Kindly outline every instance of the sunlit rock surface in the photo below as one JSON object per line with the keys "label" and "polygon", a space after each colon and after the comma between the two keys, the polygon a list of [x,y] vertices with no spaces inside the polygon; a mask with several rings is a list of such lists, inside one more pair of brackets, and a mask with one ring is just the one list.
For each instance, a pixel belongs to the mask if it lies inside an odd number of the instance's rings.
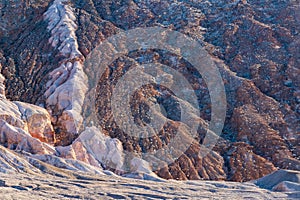
{"label": "sunlit rock surface", "polygon": [[75,22],[76,18],[73,12],[74,8],[66,4],[69,2],[66,0],[55,0],[44,14],[44,19],[48,24],[47,29],[51,34],[49,41],[53,49],[58,50],[57,55],[61,57],[60,65],[50,73],[50,79],[46,85],[47,89],[45,93],[46,103],[46,107],[53,116],[52,121],[56,126],[58,132],[57,136],[58,138],[57,145],[67,145],[79,135],[79,127],[82,123],[81,108],[86,90],[86,82],[87,78],[83,71],[83,64],[84,58],[78,48],[77,38],[75,32],[78,27]]}
{"label": "sunlit rock surface", "polygon": [[[124,165],[130,177],[141,177],[149,176],[156,178],[152,171],[161,178],[183,180],[193,179],[247,181],[260,178],[280,168],[296,170],[300,170],[300,114],[299,57],[300,7],[297,1],[270,2],[266,1],[191,1],[187,0],[173,1],[98,1],[94,0],[16,1],[8,0],[0,3],[1,12],[0,29],[0,140],[2,152],[0,159],[4,159],[6,154],[13,157],[13,150],[27,155],[21,161],[24,165],[46,163],[51,166],[80,171],[98,173],[105,169],[124,175]],[[199,155],[211,116],[211,104],[209,92],[203,78],[187,61],[172,53],[156,49],[143,49],[129,53],[117,59],[107,67],[97,83],[95,105],[96,120],[102,131],[82,128],[84,117],[81,112],[84,105],[85,93],[89,86],[84,64],[85,59],[100,42],[117,33],[138,27],[150,27],[161,26],[184,33],[200,42],[215,62],[223,79],[226,92],[227,110],[225,122],[221,137],[213,149],[203,158]],[[175,136],[180,126],[189,126],[180,122],[180,101],[188,108],[189,103],[177,97],[166,88],[155,85],[147,85],[135,92],[131,102],[131,111],[136,123],[142,125],[149,121],[148,113],[152,103],[164,107],[164,113],[159,113],[160,118],[167,121],[162,130],[150,138],[133,138],[116,124],[112,111],[111,102],[113,91],[124,74],[135,65],[155,62],[169,66],[180,72],[187,79],[198,98],[200,116],[191,116],[191,120],[200,124],[194,143],[172,163],[167,163],[158,170],[152,170],[150,164],[143,160],[141,154],[150,151],[154,151],[168,145],[171,138]],[[94,132],[98,138],[86,146],[83,136],[89,132]],[[124,151],[133,152],[138,156],[132,158],[124,157]],[[277,190],[290,187],[291,183],[282,183]],[[13,171],[8,164],[2,164],[7,171]],[[190,134],[186,129],[179,132],[184,135]],[[163,76],[172,79],[171,75],[167,73]]]}
{"label": "sunlit rock surface", "polygon": [[55,144],[55,139],[54,130],[51,123],[51,117],[48,112],[44,109],[40,107],[30,104],[19,102],[14,102],[18,107],[19,110],[21,114],[22,120],[24,120],[26,124],[27,122],[28,131],[32,137],[36,138],[43,142],[53,145]]}

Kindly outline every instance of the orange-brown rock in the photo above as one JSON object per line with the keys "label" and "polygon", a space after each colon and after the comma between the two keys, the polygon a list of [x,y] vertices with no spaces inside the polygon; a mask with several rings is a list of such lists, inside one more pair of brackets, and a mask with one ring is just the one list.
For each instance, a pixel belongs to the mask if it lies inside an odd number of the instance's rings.
{"label": "orange-brown rock", "polygon": [[[28,2],[7,0],[1,4],[0,39],[0,59],[1,73],[5,79],[0,75],[0,94],[1,144],[12,149],[20,148],[33,153],[46,153],[53,152],[42,141],[52,144],[67,146],[59,147],[62,157],[77,159],[91,164],[94,162],[82,144],[76,139],[80,134],[83,118],[81,114],[88,79],[85,75],[83,61],[100,42],[117,33],[133,28],[159,26],[184,33],[200,42],[218,66],[225,85],[227,100],[227,115],[221,137],[214,149],[203,158],[199,156],[208,124],[211,119],[211,103],[209,91],[203,78],[191,64],[179,56],[163,50],[155,49],[140,49],[122,56],[109,65],[98,82],[95,109],[91,111],[97,115],[97,120],[106,135],[121,142],[124,150],[141,155],[167,146],[176,134],[189,135],[187,129],[179,130],[180,125],[189,127],[180,121],[180,101],[188,108],[188,103],[175,95],[167,88],[154,84],[144,85],[132,95],[130,110],[135,123],[143,127],[150,122],[149,112],[152,105],[156,104],[164,108],[164,112],[155,114],[163,120],[168,120],[162,130],[148,138],[135,138],[129,133],[125,133],[116,123],[112,111],[111,100],[118,81],[135,65],[155,62],[170,66],[186,78],[197,96],[198,100],[200,116],[190,118],[201,125],[192,145],[172,163],[167,163],[155,173],[164,178],[181,180],[198,179],[245,181],[258,178],[276,169],[275,167],[300,170],[300,107],[299,56],[300,8],[296,1],[236,1],[232,2],[214,1],[160,1],[152,0],[146,1],[76,0],[34,1]],[[47,109],[38,108],[31,105],[17,102],[31,103]],[[74,86],[76,92],[69,89]]]}
{"label": "orange-brown rock", "polygon": [[233,143],[226,154],[228,158],[228,178],[229,180],[240,181],[242,182],[260,178],[261,177],[266,175],[276,170],[276,168],[272,163],[268,161],[264,158],[258,155],[254,152],[255,146],[254,148],[247,144],[242,142],[236,142],[238,143]]}

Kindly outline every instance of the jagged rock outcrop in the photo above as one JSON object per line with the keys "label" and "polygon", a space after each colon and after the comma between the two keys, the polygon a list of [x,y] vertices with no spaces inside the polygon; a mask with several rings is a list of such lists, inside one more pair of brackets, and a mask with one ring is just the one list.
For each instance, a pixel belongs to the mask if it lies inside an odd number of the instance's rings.
{"label": "jagged rock outcrop", "polygon": [[[160,119],[168,121],[161,131],[149,138],[135,138],[124,132],[115,121],[111,106],[112,94],[119,80],[135,65],[156,62],[167,65],[181,73],[189,81],[198,99],[200,116],[190,118],[193,122],[199,123],[200,127],[193,143],[175,162],[169,163],[155,172],[163,178],[180,180],[195,179],[246,181],[259,178],[279,168],[300,170],[300,123],[299,46],[299,19],[300,7],[295,1],[273,2],[263,2],[254,0],[226,2],[222,1],[135,1],[55,0],[40,2],[5,1],[1,6],[0,38],[0,54],[1,74],[5,77],[0,76],[1,144],[9,148],[40,154],[50,154],[50,157],[39,155],[40,160],[61,166],[69,166],[59,159],[79,160],[98,168],[111,166],[121,173],[123,165],[132,170],[137,169],[150,173],[148,164],[138,158],[129,158],[123,157],[122,151],[132,152],[140,158],[143,153],[157,150],[168,145],[171,138],[177,134],[179,125],[190,126],[181,122],[179,101],[188,107],[188,103],[179,98],[166,88],[153,84],[145,85],[133,94],[130,108],[136,124],[145,125],[152,119],[148,116],[151,105],[158,104],[164,108],[164,113],[158,114]],[[227,96],[227,111],[225,124],[220,140],[204,159],[198,154],[203,148],[201,144],[207,133],[207,125],[211,118],[211,103],[209,91],[203,78],[185,59],[166,51],[155,49],[143,49],[121,56],[108,66],[97,84],[95,107],[91,112],[97,113],[97,120],[103,129],[98,134],[101,150],[88,149],[79,136],[82,131],[84,98],[89,86],[84,67],[85,59],[99,43],[112,35],[131,28],[161,26],[184,33],[200,42],[215,62],[222,76]],[[178,130],[182,135],[189,135],[187,130]],[[15,17],[10,15],[15,12]]]}
{"label": "jagged rock outcrop", "polygon": [[8,100],[4,97],[0,101],[0,107],[1,111],[0,118],[1,127],[0,131],[1,131],[0,139],[2,144],[10,149],[23,150],[31,153],[38,154],[44,154],[53,153],[54,149],[53,145],[55,141],[54,131],[50,121],[50,116],[46,110],[40,107],[30,104],[19,102],[12,102]]}
{"label": "jagged rock outcrop", "polygon": [[56,139],[54,134],[54,130],[51,123],[51,117],[49,113],[44,109],[40,107],[30,104],[19,102],[14,102],[18,107],[19,110],[21,114],[21,119],[25,121],[26,124],[27,122],[28,131],[32,137],[36,138],[43,142],[53,145],[55,144]]}
{"label": "jagged rock outcrop", "polygon": [[61,147],[57,147],[57,151],[59,156],[65,158],[83,161],[92,165],[100,167],[103,166],[103,168],[108,169],[110,166],[112,170],[116,170],[117,172],[121,172],[122,170],[124,160],[123,156],[123,152],[122,143],[117,139],[113,139],[107,136],[102,133],[95,127],[91,127],[82,132],[79,138],[78,138],[69,146]]}
{"label": "jagged rock outcrop", "polygon": [[2,144],[10,149],[23,150],[30,153],[37,154],[44,154],[53,153],[55,148],[50,145],[54,145],[55,141],[55,137],[53,128],[51,122],[49,113],[44,109],[40,107],[30,104],[17,101],[13,102],[7,99],[4,92],[5,90],[4,81],[4,77],[0,74],[0,88],[2,89],[2,93],[0,99],[0,107],[1,111],[0,118],[1,127],[0,131],[1,131],[0,139]]}
{"label": "jagged rock outcrop", "polygon": [[58,54],[61,58],[59,66],[49,74],[50,78],[46,85],[47,89],[45,93],[46,102],[46,107],[52,115],[52,121],[56,129],[57,129],[58,145],[67,145],[79,135],[79,128],[83,120],[81,114],[82,106],[84,98],[84,94],[86,93],[87,78],[83,71],[83,64],[84,58],[78,48],[77,38],[75,32],[77,28],[77,24],[75,22],[76,18],[73,12],[73,8],[68,5],[68,0],[55,0],[44,14],[44,18],[48,23],[47,30],[51,33],[51,37],[49,38],[49,42],[53,48],[58,50]]}
{"label": "jagged rock outcrop", "polygon": [[[223,149],[224,155],[228,164],[228,180],[236,180],[245,181],[259,178],[268,174],[269,174],[277,169],[272,163],[268,161],[263,157],[256,154],[253,147],[245,143],[241,142],[237,142],[230,145],[229,149]],[[253,169],[250,171],[247,169]]]}

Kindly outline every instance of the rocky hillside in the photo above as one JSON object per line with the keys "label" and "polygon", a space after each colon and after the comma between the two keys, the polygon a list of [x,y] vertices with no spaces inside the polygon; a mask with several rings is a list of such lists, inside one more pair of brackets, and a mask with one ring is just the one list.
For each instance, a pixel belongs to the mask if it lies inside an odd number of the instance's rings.
{"label": "rocky hillside", "polygon": [[[152,179],[200,180],[215,180],[246,181],[257,179],[279,169],[300,170],[300,50],[300,3],[294,0],[282,1],[258,1],[252,0],[222,1],[218,0],[200,1],[178,0],[174,1],[138,0],[115,1],[79,0],[33,0],[29,1],[15,0],[0,1],[0,94],[0,145],[0,171],[4,173],[13,173],[20,171],[35,170],[24,166],[36,166],[39,170],[42,163],[65,169],[93,173],[103,173],[103,169],[112,171],[119,175],[140,177],[146,174]],[[203,75],[182,55],[162,49],[154,48],[140,48],[119,56],[102,68],[90,68],[88,64],[94,57],[93,51],[110,37],[135,28],[142,28],[146,30],[150,27],[158,27],[184,34],[200,44],[203,49],[204,61],[216,67],[221,76],[227,98],[219,101],[226,109],[223,128],[217,142],[211,146],[204,145],[210,136],[215,137],[219,134],[210,129],[214,111],[211,87]],[[180,88],[186,96],[190,97],[187,92],[191,88],[196,97],[196,106],[170,89],[155,82],[150,82],[136,89],[128,101],[132,119],[139,127],[147,127],[151,122],[151,107],[158,106],[162,112],[154,113],[155,118],[165,122],[160,130],[152,129],[149,137],[134,137],[135,133],[128,132],[118,124],[116,117],[126,106],[122,100],[115,109],[114,92],[122,89],[122,85],[117,85],[135,66],[156,63],[168,66],[182,75],[188,82],[190,88]],[[162,77],[165,82],[175,80],[171,69],[147,74],[157,80]],[[196,132],[188,146],[181,148],[181,142],[172,145],[172,139],[180,135],[182,143],[190,139],[190,128],[197,124]],[[156,154],[149,161],[148,154],[166,148],[171,145],[175,146],[175,153],[167,152]],[[100,49],[101,58],[109,58],[116,45],[111,43],[109,49]],[[159,167],[155,167],[151,161],[161,157],[170,158],[171,162],[165,160],[161,161]],[[98,70],[102,72],[98,79],[93,79],[93,74],[99,74]],[[185,121],[181,120],[182,113],[188,113]],[[89,94],[93,95],[92,101],[87,101]],[[159,40],[167,41],[167,37],[162,36]],[[206,152],[204,157],[200,152]]]}

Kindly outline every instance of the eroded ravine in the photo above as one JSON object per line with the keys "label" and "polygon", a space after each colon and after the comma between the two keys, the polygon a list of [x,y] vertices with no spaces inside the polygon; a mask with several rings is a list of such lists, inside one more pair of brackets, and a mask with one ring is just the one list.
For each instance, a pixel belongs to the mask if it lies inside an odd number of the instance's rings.
{"label": "eroded ravine", "polygon": [[[201,3],[197,5],[189,1],[160,2],[152,1],[129,1],[119,3],[108,1],[99,2],[86,0],[80,2],[55,0],[51,1],[27,3],[16,2],[3,6],[3,18],[0,35],[1,47],[1,72],[6,80],[1,86],[1,144],[9,149],[37,154],[35,158],[54,165],[79,170],[74,164],[83,162],[94,167],[82,167],[83,171],[99,171],[108,164],[110,158],[89,152],[81,141],[79,128],[83,119],[81,115],[88,78],[84,73],[84,58],[104,39],[128,28],[159,25],[185,33],[201,42],[217,64],[225,84],[228,111],[222,136],[212,152],[204,159],[197,157],[200,148],[199,144],[192,145],[176,162],[156,172],[161,177],[171,179],[200,179],[246,181],[261,177],[279,168],[299,169],[299,93],[297,49],[298,38],[297,16],[292,13],[299,8],[292,2],[285,2],[278,12],[274,8],[258,8],[254,1],[239,1],[227,6],[225,12],[220,6],[223,1]],[[116,126],[112,117],[109,103],[115,82],[130,68],[130,64],[144,61],[156,61],[168,65],[175,63],[175,67],[190,80],[199,98],[199,104],[201,108],[199,122],[208,123],[211,114],[209,97],[206,85],[200,75],[196,73],[183,61],[167,53],[150,50],[131,53],[111,64],[98,84],[97,109],[104,134],[94,129],[88,129],[98,135],[103,149],[100,153],[111,156],[110,151],[116,152],[115,157],[120,156],[120,162],[114,162],[115,167],[122,164],[122,149],[139,152],[162,147],[176,131],[179,123],[174,113],[178,113],[177,100],[172,94],[162,95],[163,89],[152,85],[135,93],[132,108],[136,121],[144,123],[147,119],[148,100],[155,98],[157,102],[165,105],[167,113],[161,117],[171,120],[165,129],[152,139],[132,140]],[[16,19],[12,19],[8,14],[16,6],[20,9]],[[261,14],[264,10],[277,19],[269,18],[266,22]],[[198,143],[203,137],[203,128],[199,133]],[[284,21],[283,16],[290,16],[291,22]],[[22,103],[13,101],[27,102],[32,104]]]}

